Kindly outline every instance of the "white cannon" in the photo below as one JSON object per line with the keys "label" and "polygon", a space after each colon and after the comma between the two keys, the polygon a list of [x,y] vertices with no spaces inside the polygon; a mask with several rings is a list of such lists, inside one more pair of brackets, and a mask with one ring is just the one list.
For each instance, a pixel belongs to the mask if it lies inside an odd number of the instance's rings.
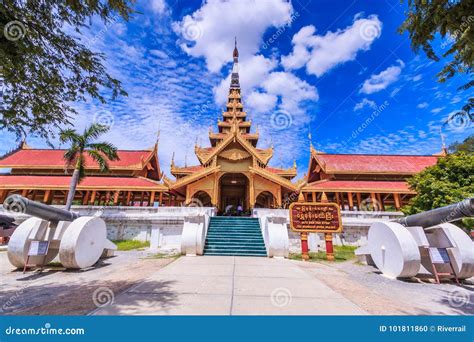
{"label": "white cannon", "polygon": [[[7,198],[3,205],[7,211],[21,212],[33,216],[19,225],[11,236],[8,246],[8,259],[13,266],[20,268],[27,266],[42,266],[49,263],[59,254],[59,259],[62,265],[67,268],[86,268],[95,264],[103,254],[115,250],[116,246],[106,238],[106,224],[100,217],[79,217],[74,213],[33,201],[18,195],[12,195]],[[46,249],[37,254],[31,254],[31,244],[37,242],[47,242]]]}
{"label": "white cannon", "polygon": [[372,224],[369,230],[367,245],[356,250],[357,255],[369,255],[378,269],[386,276],[394,278],[402,278],[415,276],[419,273],[421,265],[438,279],[438,274],[444,275],[452,273],[458,279],[466,279],[474,276],[474,245],[469,235],[460,228],[448,222],[474,216],[474,199],[470,198],[456,204],[405,217],[395,221],[383,221]]}

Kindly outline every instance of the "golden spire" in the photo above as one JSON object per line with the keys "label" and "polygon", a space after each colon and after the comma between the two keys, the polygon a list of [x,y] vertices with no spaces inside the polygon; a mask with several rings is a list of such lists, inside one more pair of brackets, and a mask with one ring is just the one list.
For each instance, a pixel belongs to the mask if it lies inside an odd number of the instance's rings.
{"label": "golden spire", "polygon": [[237,40],[235,36],[235,45],[233,53],[233,65],[231,77],[231,84],[230,88],[233,89],[240,89],[239,75],[238,70],[238,61],[239,53],[237,47]]}
{"label": "golden spire", "polygon": [[442,149],[440,154],[444,156],[446,156],[448,153],[448,149],[447,149],[445,141],[445,137],[442,132],[442,128],[440,126],[440,135],[441,139]]}
{"label": "golden spire", "polygon": [[175,166],[174,157],[175,159],[175,152],[172,153],[171,168],[174,168]]}

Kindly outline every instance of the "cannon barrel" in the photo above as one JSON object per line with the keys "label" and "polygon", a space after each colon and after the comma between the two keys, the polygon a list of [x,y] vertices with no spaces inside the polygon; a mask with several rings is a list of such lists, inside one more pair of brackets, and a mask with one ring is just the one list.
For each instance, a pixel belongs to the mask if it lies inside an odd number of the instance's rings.
{"label": "cannon barrel", "polygon": [[408,216],[393,221],[407,227],[416,226],[420,226],[424,228],[435,226],[441,223],[445,223],[455,221],[467,217],[474,217],[474,198],[469,198],[457,203],[420,213]]}
{"label": "cannon barrel", "polygon": [[3,204],[4,209],[11,212],[15,212],[27,214],[33,216],[40,218],[44,220],[53,221],[73,221],[79,217],[78,214],[69,211],[54,207],[41,203],[30,200],[22,196],[18,195],[9,195]]}

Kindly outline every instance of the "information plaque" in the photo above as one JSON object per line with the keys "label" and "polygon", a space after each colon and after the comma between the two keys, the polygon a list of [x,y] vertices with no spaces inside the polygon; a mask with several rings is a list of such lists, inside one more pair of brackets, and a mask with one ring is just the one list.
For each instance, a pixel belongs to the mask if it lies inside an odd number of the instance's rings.
{"label": "information plaque", "polygon": [[296,232],[319,233],[338,233],[342,231],[342,224],[339,206],[335,203],[304,203],[296,202],[291,204],[289,208],[290,216],[290,226],[292,230]]}

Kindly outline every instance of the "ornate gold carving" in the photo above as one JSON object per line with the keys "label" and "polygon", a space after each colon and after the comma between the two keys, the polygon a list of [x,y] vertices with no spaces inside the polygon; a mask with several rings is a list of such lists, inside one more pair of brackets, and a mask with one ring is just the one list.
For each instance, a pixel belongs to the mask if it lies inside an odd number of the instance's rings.
{"label": "ornate gold carving", "polygon": [[233,149],[229,149],[220,153],[220,156],[226,159],[233,160],[240,160],[245,159],[251,157],[250,153],[249,153],[246,151],[235,148],[231,148]]}

